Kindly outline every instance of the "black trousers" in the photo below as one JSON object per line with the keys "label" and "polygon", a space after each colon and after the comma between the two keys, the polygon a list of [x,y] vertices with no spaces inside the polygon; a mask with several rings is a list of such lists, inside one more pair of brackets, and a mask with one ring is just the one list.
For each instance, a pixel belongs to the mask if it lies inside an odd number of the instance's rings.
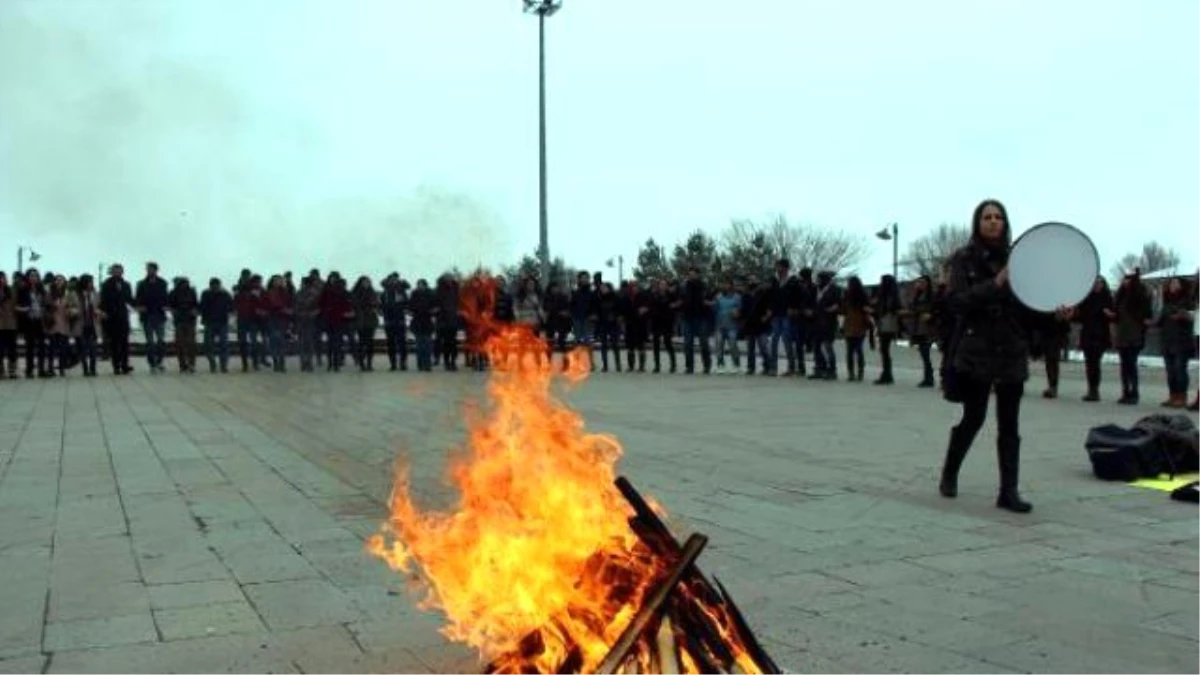
{"label": "black trousers", "polygon": [[48,345],[47,338],[43,325],[40,320],[29,322],[24,331],[26,376],[31,376],[35,373],[40,374],[47,372]]}
{"label": "black trousers", "polygon": [[646,363],[646,345],[647,337],[644,330],[627,328],[625,335],[625,343],[627,359],[627,366],[629,371],[633,371],[636,367],[638,371],[644,372]]}
{"label": "black trousers", "polygon": [[1023,382],[993,384],[961,375],[960,385],[962,394],[962,413],[959,423],[952,429],[944,472],[956,477],[959,468],[986,419],[988,404],[994,390],[996,403],[997,449],[1001,491],[1016,490],[1019,478],[1020,430],[1019,426],[1020,404],[1024,394]]}
{"label": "black trousers", "polygon": [[130,330],[129,326],[109,323],[105,326],[104,331],[110,352],[110,361],[115,373],[121,373],[129,368],[129,344]]}
{"label": "black trousers", "polygon": [[879,349],[882,367],[882,371],[879,380],[881,382],[893,382],[893,364],[891,350],[895,338],[895,334],[885,333],[879,333]]}
{"label": "black trousers", "polygon": [[408,349],[406,334],[406,328],[404,324],[385,324],[385,331],[387,343],[387,354],[389,362],[391,368],[407,369]]}
{"label": "black trousers", "polygon": [[1101,361],[1105,351],[1103,348],[1089,347],[1084,349],[1084,362],[1088,393],[1098,393],[1101,382]]}
{"label": "black trousers", "polygon": [[442,362],[445,369],[450,370],[457,370],[458,347],[457,338],[457,329],[454,327],[439,326],[437,330],[437,341],[440,351]]}
{"label": "black trousers", "polygon": [[0,330],[0,368],[8,367],[8,372],[16,372],[18,359],[17,342],[17,331],[13,329]]}
{"label": "black trousers", "polygon": [[676,356],[673,343],[673,335],[668,332],[654,331],[652,335],[652,348],[654,368],[655,372],[661,371],[660,350],[665,348],[668,358],[670,371],[675,372],[677,367],[676,362]]}
{"label": "black trousers", "polygon": [[1120,364],[1120,375],[1122,383],[1122,397],[1128,399],[1135,400],[1139,399],[1139,382],[1138,359],[1141,350],[1141,346],[1118,347],[1118,353]]}

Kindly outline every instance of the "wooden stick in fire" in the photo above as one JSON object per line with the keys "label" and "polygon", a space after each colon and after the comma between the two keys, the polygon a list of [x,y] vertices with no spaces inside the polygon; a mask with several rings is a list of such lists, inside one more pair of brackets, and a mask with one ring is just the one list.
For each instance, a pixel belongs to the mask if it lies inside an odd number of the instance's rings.
{"label": "wooden stick in fire", "polygon": [[681,670],[671,618],[667,615],[661,622],[656,638],[656,645],[658,653],[661,675],[680,675]]}
{"label": "wooden stick in fire", "polygon": [[665,578],[644,601],[634,617],[597,668],[596,672],[600,675],[612,675],[626,658],[629,652],[679,583],[686,571],[698,557],[707,543],[707,537],[699,534],[693,534],[684,545],[680,555]]}
{"label": "wooden stick in fire", "polygon": [[[721,604],[725,606],[752,658],[765,673],[782,673],[779,668],[762,647],[750,630],[740,611],[722,586],[719,592],[712,584],[694,565],[690,565],[683,577],[691,585]],[[622,476],[615,479],[615,485],[633,508],[638,521],[649,529],[659,544],[666,547],[668,554],[677,554],[680,549],[679,545],[667,526],[626,478]],[[701,619],[700,623],[702,628],[707,628]]]}

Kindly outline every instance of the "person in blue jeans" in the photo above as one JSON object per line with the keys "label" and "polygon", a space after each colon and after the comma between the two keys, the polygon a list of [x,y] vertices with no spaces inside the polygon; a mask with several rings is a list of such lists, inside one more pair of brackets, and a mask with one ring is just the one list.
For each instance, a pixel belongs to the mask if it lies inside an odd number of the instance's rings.
{"label": "person in blue jeans", "polygon": [[594,369],[594,365],[591,361],[591,335],[590,324],[597,316],[596,296],[591,284],[592,280],[590,274],[584,270],[576,275],[576,286],[569,299],[570,315],[573,339],[575,347],[585,347],[590,369]]}
{"label": "person in blue jeans", "polygon": [[786,375],[791,376],[796,374],[796,357],[795,348],[797,340],[795,315],[798,308],[799,282],[790,272],[790,261],[784,258],[777,261],[775,268],[776,276],[772,281],[769,292],[770,326],[770,350],[763,374],[774,374],[778,373],[779,345],[783,341],[787,365]]}
{"label": "person in blue jeans", "polygon": [[146,276],[137,284],[134,296],[134,303],[144,330],[147,362],[151,372],[164,372],[163,360],[165,355],[165,331],[169,291],[166,280],[159,277],[159,266],[154,262],[148,262],[146,266]]}
{"label": "person in blue jeans", "polygon": [[229,317],[233,315],[233,296],[221,286],[221,280],[214,276],[209,281],[209,285],[200,296],[200,324],[204,324],[204,356],[209,359],[209,372],[216,372],[218,367],[223,372],[229,372]]}
{"label": "person in blue jeans", "polygon": [[709,339],[712,325],[714,300],[710,298],[707,286],[701,278],[699,268],[694,266],[689,269],[687,278],[681,289],[681,316],[683,320],[683,330],[685,374],[693,374],[695,369],[695,342],[699,340],[702,366],[704,374],[709,374],[712,366]]}
{"label": "person in blue jeans", "polygon": [[814,305],[814,315],[810,323],[814,348],[814,372],[811,379],[837,380],[837,360],[834,344],[837,334],[839,315],[842,309],[842,292],[834,281],[834,274],[830,272],[821,272],[818,276],[818,287]]}
{"label": "person in blue jeans", "polygon": [[[741,371],[737,323],[741,318],[742,296],[729,281],[724,281],[714,301],[714,317],[716,341],[716,368],[718,373],[725,373]],[[730,353],[732,368],[727,368],[725,362],[727,348]]]}

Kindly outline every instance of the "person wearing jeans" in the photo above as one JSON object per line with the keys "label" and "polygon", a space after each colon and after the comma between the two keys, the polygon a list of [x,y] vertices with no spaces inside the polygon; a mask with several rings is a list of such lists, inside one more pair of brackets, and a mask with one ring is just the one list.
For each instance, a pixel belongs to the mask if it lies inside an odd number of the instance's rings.
{"label": "person wearing jeans", "polygon": [[234,311],[234,300],[227,290],[222,287],[220,279],[214,277],[210,279],[208,288],[201,294],[199,302],[200,319],[203,326],[205,354],[209,364],[210,372],[227,372],[229,356],[229,320]]}
{"label": "person wearing jeans", "polygon": [[[741,370],[740,353],[737,332],[737,322],[741,315],[742,297],[740,293],[735,292],[730,283],[725,281],[714,301],[714,318],[716,341],[716,368],[719,373],[735,372]],[[727,369],[725,363],[725,355],[728,348],[730,354],[732,369]]]}
{"label": "person wearing jeans", "polygon": [[1161,405],[1171,408],[1183,408],[1187,406],[1187,396],[1189,388],[1188,363],[1191,357],[1195,338],[1193,333],[1194,315],[1194,304],[1191,299],[1191,292],[1182,278],[1171,278],[1163,289],[1163,303],[1158,319],[1160,339],[1169,393],[1169,398]]}
{"label": "person wearing jeans", "polygon": [[159,276],[159,267],[155,262],[148,262],[146,266],[146,276],[137,284],[134,296],[135,305],[144,331],[146,356],[151,372],[164,372],[163,360],[165,355],[165,330],[169,291],[166,281]]}
{"label": "person wearing jeans", "polygon": [[837,360],[834,346],[838,325],[838,316],[841,310],[842,300],[841,290],[834,282],[834,275],[830,272],[821,272],[818,276],[818,286],[813,305],[813,317],[809,324],[814,348],[814,371],[810,379],[837,380]]}
{"label": "person wearing jeans", "polygon": [[691,267],[688,272],[688,277],[682,287],[680,300],[683,330],[685,374],[695,373],[695,342],[699,339],[702,367],[705,374],[711,373],[711,355],[709,345],[709,340],[712,312],[712,302],[709,298],[707,288],[700,276],[699,267]]}
{"label": "person wearing jeans", "polygon": [[799,281],[790,274],[790,262],[787,258],[778,260],[775,267],[776,276],[771,283],[769,296],[770,326],[770,349],[765,368],[764,374],[776,374],[778,370],[779,356],[779,343],[783,342],[787,366],[786,375],[796,375],[796,356],[795,349],[797,341],[796,324],[798,307]]}
{"label": "person wearing jeans", "polygon": [[1126,405],[1136,405],[1140,399],[1139,388],[1138,357],[1144,346],[1146,328],[1151,319],[1152,305],[1149,292],[1140,279],[1140,271],[1134,270],[1123,278],[1115,296],[1116,345],[1120,361],[1120,372],[1122,384],[1122,395],[1118,403]]}

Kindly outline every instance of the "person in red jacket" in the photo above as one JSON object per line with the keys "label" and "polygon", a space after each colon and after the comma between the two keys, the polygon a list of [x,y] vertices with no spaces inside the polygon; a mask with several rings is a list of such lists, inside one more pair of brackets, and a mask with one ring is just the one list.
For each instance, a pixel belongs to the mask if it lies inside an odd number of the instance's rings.
{"label": "person in red jacket", "polygon": [[241,279],[235,289],[234,304],[237,321],[237,336],[243,372],[248,371],[252,365],[254,370],[258,370],[265,362],[263,351],[263,341],[265,341],[265,326],[263,321],[266,314],[262,289],[262,278],[256,274]]}
{"label": "person in red jacket", "polygon": [[338,272],[331,272],[321,294],[320,304],[322,317],[325,322],[328,334],[327,371],[340,371],[344,361],[344,338],[354,314],[353,306],[344,280]]}
{"label": "person in red jacket", "polygon": [[265,297],[264,308],[266,312],[268,343],[272,364],[273,372],[286,372],[286,335],[292,316],[292,301],[284,277],[279,275],[271,277]]}

